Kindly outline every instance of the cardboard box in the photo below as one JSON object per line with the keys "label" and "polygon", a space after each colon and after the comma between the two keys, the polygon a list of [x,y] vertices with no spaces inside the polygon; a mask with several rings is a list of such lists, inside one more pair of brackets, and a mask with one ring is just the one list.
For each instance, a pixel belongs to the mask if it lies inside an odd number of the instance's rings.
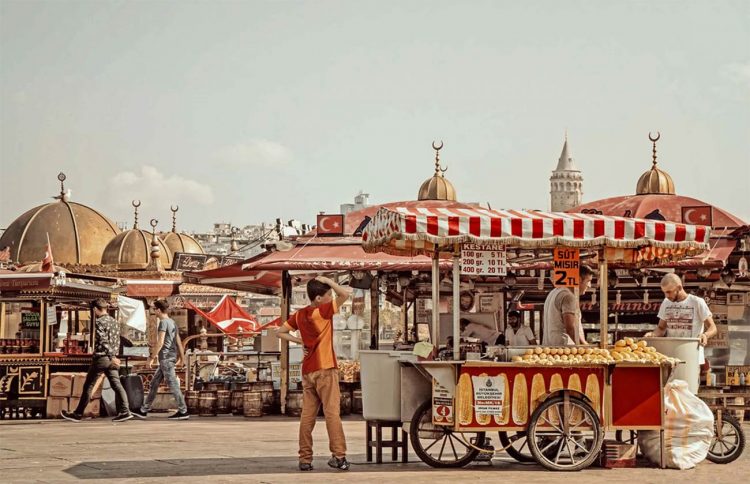
{"label": "cardboard box", "polygon": [[68,397],[48,396],[46,403],[46,414],[47,418],[61,418],[61,413],[63,410],[68,411]]}
{"label": "cardboard box", "polygon": [[49,395],[57,397],[71,397],[73,389],[75,373],[54,373],[50,376],[49,385]]}
{"label": "cardboard box", "polygon": [[74,376],[73,386],[71,396],[74,397],[80,398],[83,388],[86,377],[86,373],[75,373]]}
{"label": "cardboard box", "polygon": [[[100,414],[101,403],[99,398],[90,401],[83,413],[83,417],[97,418]],[[69,401],[68,406],[71,411],[75,410],[79,404],[80,398],[70,397]]]}

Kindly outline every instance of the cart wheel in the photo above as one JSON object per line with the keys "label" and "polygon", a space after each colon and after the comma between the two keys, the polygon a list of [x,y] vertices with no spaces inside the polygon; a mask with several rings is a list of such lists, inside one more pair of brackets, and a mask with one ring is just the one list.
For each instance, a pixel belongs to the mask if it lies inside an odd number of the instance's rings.
{"label": "cart wheel", "polygon": [[[583,400],[575,397],[568,397],[568,411],[565,411],[564,396],[556,396],[544,401],[533,413],[528,429],[528,446],[536,461],[548,469],[562,471],[577,471],[590,466],[596,459],[601,449],[604,436],[599,423],[599,417],[590,405]],[[550,411],[556,418],[548,418]]]}
{"label": "cart wheel", "polygon": [[723,412],[721,426],[721,437],[718,436],[718,422],[715,423],[715,434],[709,447],[707,458],[711,462],[719,464],[727,464],[737,459],[743,452],[745,445],[745,436],[740,423],[733,415]]}
{"label": "cart wheel", "polygon": [[410,439],[414,450],[421,460],[432,467],[441,468],[462,467],[474,460],[480,452],[467,444],[470,442],[484,443],[485,432],[456,432],[451,427],[435,426],[432,422],[432,401],[426,401],[416,410],[410,425]]}
{"label": "cart wheel", "polygon": [[501,431],[498,432],[499,440],[502,446],[509,455],[518,461],[524,463],[535,462],[533,455],[531,455],[528,445],[527,434],[526,432],[516,432],[511,437],[507,432]]}
{"label": "cart wheel", "polygon": [[622,430],[617,430],[615,439],[619,442],[629,444],[635,444],[637,441],[637,431],[629,430],[627,437]]}

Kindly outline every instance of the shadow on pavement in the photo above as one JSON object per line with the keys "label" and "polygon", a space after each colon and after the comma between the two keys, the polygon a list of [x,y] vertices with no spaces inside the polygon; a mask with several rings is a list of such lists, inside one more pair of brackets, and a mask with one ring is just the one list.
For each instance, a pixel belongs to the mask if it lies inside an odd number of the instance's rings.
{"label": "shadow on pavement", "polygon": [[[149,478],[161,477],[235,475],[278,474],[276,475],[291,474],[299,475],[296,457],[284,456],[267,456],[240,458],[229,457],[177,459],[131,460],[93,461],[83,462],[66,469],[66,473],[79,479]],[[353,472],[375,472],[384,473],[414,470],[427,471],[438,471],[410,456],[410,462],[406,464],[398,462],[386,462],[382,464],[367,463],[364,454],[349,456]],[[543,471],[542,467],[535,465],[523,465],[508,461],[496,461],[492,465],[486,464],[469,465],[463,469],[475,471],[509,470],[522,471]],[[329,468],[326,464],[326,457],[316,457],[314,463],[316,471],[338,473],[339,471]]]}

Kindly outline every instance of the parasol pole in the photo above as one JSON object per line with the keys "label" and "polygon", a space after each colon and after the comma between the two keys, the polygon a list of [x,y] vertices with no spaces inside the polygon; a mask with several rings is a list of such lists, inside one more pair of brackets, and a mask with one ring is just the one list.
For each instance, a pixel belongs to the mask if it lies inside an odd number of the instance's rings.
{"label": "parasol pole", "polygon": [[460,338],[460,253],[454,247],[453,258],[453,285],[452,289],[453,293],[453,306],[452,310],[453,318],[453,360],[457,362],[460,358],[460,346],[459,342]]}
{"label": "parasol pole", "polygon": [[440,287],[439,256],[439,251],[436,244],[436,249],[433,254],[432,267],[432,321],[431,342],[437,349],[439,345],[439,318],[440,314],[439,301]]}
{"label": "parasol pole", "polygon": [[607,262],[605,254],[605,249],[603,246],[599,254],[599,293],[600,315],[600,348],[607,348],[608,342],[608,273]]}

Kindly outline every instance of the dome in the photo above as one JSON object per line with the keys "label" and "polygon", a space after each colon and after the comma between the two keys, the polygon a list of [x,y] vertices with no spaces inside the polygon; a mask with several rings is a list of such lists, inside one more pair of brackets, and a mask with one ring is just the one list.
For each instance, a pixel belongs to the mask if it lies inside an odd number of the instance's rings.
{"label": "dome", "polygon": [[204,254],[205,252],[201,245],[195,238],[183,233],[174,232],[170,232],[159,236],[163,242],[171,252],[173,254],[178,252],[198,254]]}
{"label": "dome", "polygon": [[0,247],[10,246],[11,250],[11,260],[24,264],[40,261],[44,258],[48,239],[51,246],[55,264],[99,264],[107,243],[120,232],[116,225],[104,215],[85,205],[68,201],[66,196],[60,196],[60,200],[36,207],[23,214],[10,224],[0,238]]}
{"label": "dome", "polygon": [[426,180],[420,187],[418,195],[418,200],[441,200],[456,201],[456,191],[451,182],[440,173]]}
{"label": "dome", "polygon": [[[104,265],[110,265],[117,266],[118,270],[134,270],[147,268],[151,260],[150,256],[152,235],[150,232],[135,228],[127,231],[122,232],[109,242],[105,248],[100,262]],[[172,262],[172,253],[162,240],[157,235],[157,239],[160,249],[160,259],[165,266],[170,266]]]}
{"label": "dome", "polygon": [[655,194],[662,194],[675,195],[675,190],[674,183],[670,175],[666,172],[656,167],[655,163],[652,168],[646,172],[642,174],[638,181],[636,191],[636,195]]}
{"label": "dome", "polygon": [[435,171],[433,176],[423,182],[419,190],[417,200],[433,200],[456,201],[456,190],[450,181],[443,176],[447,168],[444,169],[440,167],[439,153],[443,146],[442,140],[438,147],[433,141],[432,147],[435,151]]}
{"label": "dome", "polygon": [[675,195],[675,190],[674,183],[670,175],[657,167],[656,143],[660,138],[660,133],[657,132],[657,136],[653,137],[649,132],[649,140],[653,143],[652,152],[652,165],[651,169],[642,174],[638,181],[636,191],[636,195],[654,194]]}

